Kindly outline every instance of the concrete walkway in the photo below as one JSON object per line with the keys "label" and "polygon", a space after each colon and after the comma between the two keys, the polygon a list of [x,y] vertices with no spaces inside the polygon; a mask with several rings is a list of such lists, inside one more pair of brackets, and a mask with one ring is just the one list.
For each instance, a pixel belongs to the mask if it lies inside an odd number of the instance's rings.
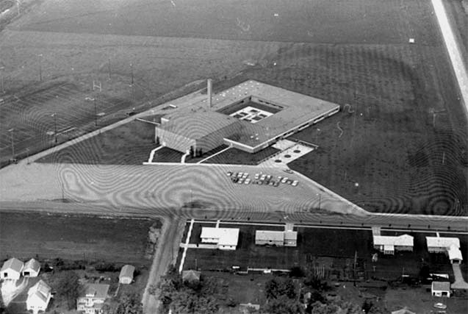
{"label": "concrete walkway", "polygon": [[459,264],[452,264],[452,266],[455,278],[455,281],[451,286],[452,289],[459,289],[464,290],[468,289],[468,283],[464,280],[463,275],[461,271],[460,266]]}
{"label": "concrete walkway", "polygon": [[449,22],[442,0],[432,0],[432,2],[436,15],[444,40],[452,65],[460,90],[462,99],[463,103],[464,101],[465,112],[468,118],[468,76],[467,71],[464,64],[462,55],[455,37]]}

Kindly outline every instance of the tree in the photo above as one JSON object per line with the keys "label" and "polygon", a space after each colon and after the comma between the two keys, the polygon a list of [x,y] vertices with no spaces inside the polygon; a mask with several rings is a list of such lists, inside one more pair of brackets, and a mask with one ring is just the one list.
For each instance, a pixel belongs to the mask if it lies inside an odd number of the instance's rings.
{"label": "tree", "polygon": [[125,294],[122,298],[118,305],[116,310],[116,314],[142,314],[143,312],[142,304],[141,302],[140,295],[136,293],[132,293],[134,294]]}
{"label": "tree", "polygon": [[57,296],[66,300],[67,301],[68,309],[70,310],[75,308],[76,301],[79,296],[81,291],[81,287],[79,281],[79,276],[73,271],[60,272],[57,279],[53,285],[55,290],[57,291]]}
{"label": "tree", "polygon": [[265,283],[265,292],[267,299],[276,299],[283,295],[291,299],[295,299],[297,296],[296,288],[294,283],[291,278],[283,279],[277,278],[273,278]]}
{"label": "tree", "polygon": [[304,308],[302,304],[296,300],[291,299],[284,295],[276,299],[269,300],[262,311],[263,313],[274,314],[297,314],[304,313]]}
{"label": "tree", "polygon": [[295,266],[290,269],[290,271],[289,276],[293,278],[301,278],[305,276],[304,272],[302,268],[298,266]]}
{"label": "tree", "polygon": [[311,314],[335,314],[339,313],[348,314],[362,314],[362,310],[360,306],[349,302],[344,302],[339,299],[330,302],[326,304],[324,304],[317,302],[311,306],[313,307]]}

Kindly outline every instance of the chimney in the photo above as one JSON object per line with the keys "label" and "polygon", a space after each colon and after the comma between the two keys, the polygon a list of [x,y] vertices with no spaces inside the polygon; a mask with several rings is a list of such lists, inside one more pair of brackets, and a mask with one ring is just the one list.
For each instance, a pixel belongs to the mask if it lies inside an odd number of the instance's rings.
{"label": "chimney", "polygon": [[207,82],[207,91],[208,103],[208,107],[211,108],[212,106],[212,79],[208,79]]}

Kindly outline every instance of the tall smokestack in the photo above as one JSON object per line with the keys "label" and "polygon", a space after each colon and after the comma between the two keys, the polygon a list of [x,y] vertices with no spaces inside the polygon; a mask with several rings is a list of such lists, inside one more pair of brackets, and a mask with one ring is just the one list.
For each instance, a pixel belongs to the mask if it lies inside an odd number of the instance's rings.
{"label": "tall smokestack", "polygon": [[208,79],[207,82],[207,93],[208,103],[208,107],[211,108],[212,106],[212,79]]}

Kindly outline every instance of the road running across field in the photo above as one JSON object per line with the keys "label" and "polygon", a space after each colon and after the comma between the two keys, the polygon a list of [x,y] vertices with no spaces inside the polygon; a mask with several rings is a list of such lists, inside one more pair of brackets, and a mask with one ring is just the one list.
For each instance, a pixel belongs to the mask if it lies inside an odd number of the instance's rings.
{"label": "road running across field", "polygon": [[442,0],[432,0],[432,2],[436,15],[444,40],[452,65],[460,90],[462,99],[466,110],[465,112],[468,118],[468,76],[467,71],[464,64],[462,55],[460,49],[449,22]]}

